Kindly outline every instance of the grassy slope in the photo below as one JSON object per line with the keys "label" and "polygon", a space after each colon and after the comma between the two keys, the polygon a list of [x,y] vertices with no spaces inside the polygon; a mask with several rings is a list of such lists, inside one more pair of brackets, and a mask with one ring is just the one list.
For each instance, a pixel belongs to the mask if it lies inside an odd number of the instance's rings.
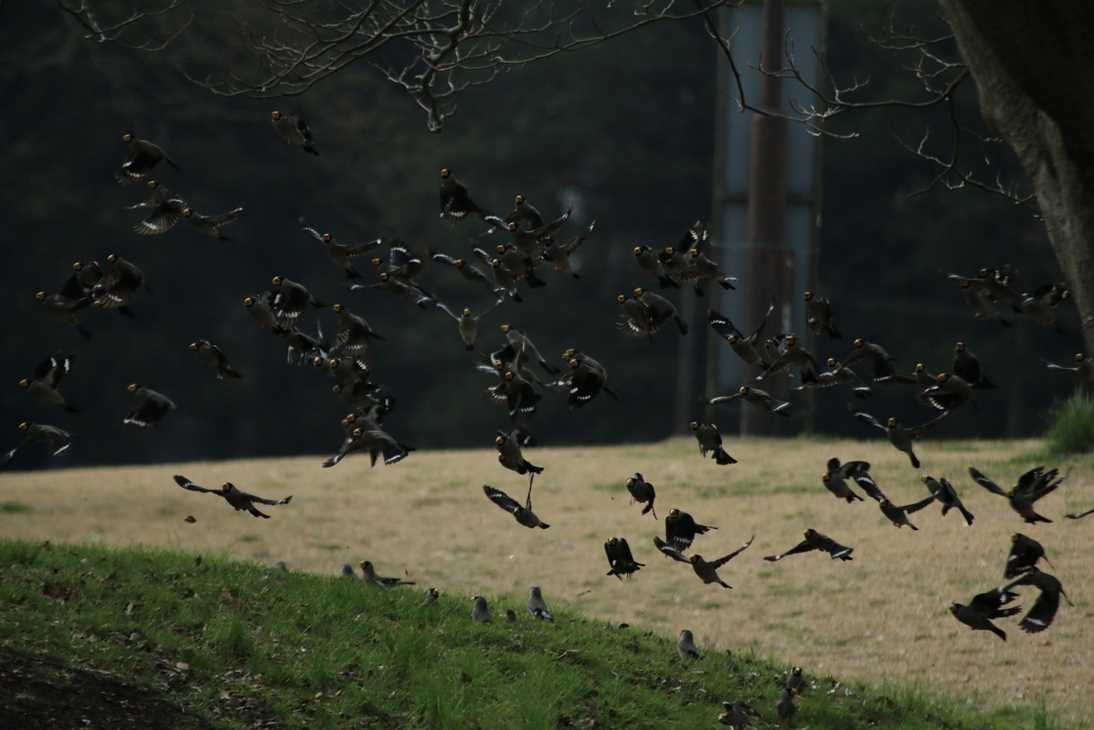
{"label": "grassy slope", "polygon": [[[418,590],[378,591],[356,581],[269,569],[253,564],[145,550],[50,546],[0,541],[0,564],[6,567],[0,594],[0,634],[9,671],[12,655],[49,655],[73,666],[109,670],[123,683],[143,688],[142,702],[156,701],[187,715],[231,727],[253,726],[264,719],[295,727],[356,727],[553,728],[558,727],[685,728],[714,726],[720,700],[746,700],[761,710],[769,726],[782,668],[748,655],[710,652],[698,663],[685,665],[675,658],[672,642],[632,628],[619,628],[561,612],[554,625],[530,621],[516,600],[508,603],[522,615],[517,624],[478,625],[469,619],[469,600],[443,597],[437,606],[422,607]],[[820,677],[801,702],[796,728],[1032,728],[1053,726],[1038,709],[1022,708],[979,713],[957,704],[898,690],[851,688],[831,693],[832,679]],[[96,727],[111,718],[92,718]],[[6,711],[19,711],[18,698]]]}

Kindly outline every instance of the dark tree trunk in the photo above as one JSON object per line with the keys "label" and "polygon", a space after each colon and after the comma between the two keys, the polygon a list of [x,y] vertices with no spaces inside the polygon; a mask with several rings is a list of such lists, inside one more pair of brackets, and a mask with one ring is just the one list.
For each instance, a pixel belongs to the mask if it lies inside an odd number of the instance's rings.
{"label": "dark tree trunk", "polygon": [[1061,270],[1068,281],[1079,312],[1087,353],[1094,352],[1094,42],[1094,4],[1067,0],[1041,0],[1037,2],[999,2],[995,0],[940,0],[979,91],[982,113],[989,128],[1009,142],[1031,180]]}

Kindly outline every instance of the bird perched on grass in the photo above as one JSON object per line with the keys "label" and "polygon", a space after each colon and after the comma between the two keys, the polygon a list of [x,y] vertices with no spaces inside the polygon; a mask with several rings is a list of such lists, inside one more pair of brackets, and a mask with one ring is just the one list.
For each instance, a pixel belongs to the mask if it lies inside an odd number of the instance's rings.
{"label": "bird perched on grass", "polygon": [[439,591],[434,587],[430,587],[425,591],[423,600],[420,606],[425,607],[437,604],[439,596]]}
{"label": "bird perched on grass", "polygon": [[520,428],[515,428],[509,432],[498,431],[495,440],[495,445],[499,455],[498,459],[502,466],[515,472],[520,475],[529,474],[529,490],[530,490],[536,474],[542,473],[545,469],[533,464],[523,457],[521,447],[532,443],[531,435],[526,431]]}
{"label": "bird perched on grass", "polygon": [[126,131],[121,135],[121,139],[127,146],[127,156],[115,178],[120,183],[143,180],[161,162],[167,162],[172,168],[179,169],[178,164],[168,156],[161,147],[148,140],[136,137],[132,132]]}
{"label": "bird perched on grass", "polygon": [[814,551],[822,551],[828,553],[831,559],[839,559],[843,561],[853,560],[852,553],[854,548],[842,545],[825,535],[810,528],[805,531],[803,541],[783,553],[764,557],[764,561],[777,562],[791,555]]}
{"label": "bird perched on grass", "polygon": [[1012,537],[1011,545],[1004,573],[1004,578],[1009,579],[1027,572],[1033,568],[1039,560],[1044,559],[1051,567],[1051,563],[1048,559],[1044,547],[1036,540],[1020,533],[1015,533]]}
{"label": "bird perched on grass", "polygon": [[692,556],[689,561],[695,573],[704,584],[716,583],[729,590],[732,586],[724,582],[718,575],[718,569],[747,549],[754,541],[754,536],[736,550],[714,561],[705,561],[699,553]]}
{"label": "bird perched on grass", "polygon": [[1021,475],[1016,485],[1009,490],[1004,490],[974,467],[969,467],[969,474],[975,482],[990,492],[1006,498],[1013,510],[1023,517],[1024,521],[1031,524],[1039,522],[1051,523],[1053,521],[1037,513],[1034,508],[1037,501],[1055,491],[1064,481],[1066,477],[1058,477],[1058,469],[1045,470],[1045,466],[1038,466]]}
{"label": "bird perched on grass", "polygon": [[630,576],[646,565],[636,561],[625,538],[613,537],[604,543],[605,552],[609,563],[610,569],[606,576],[616,576],[621,582],[624,576]]}
{"label": "bird perched on grass", "polygon": [[625,485],[633,501],[645,504],[641,513],[644,515],[652,512],[654,519],[658,519],[654,507],[654,503],[656,495],[654,485],[646,481],[640,472],[637,472],[626,480]]}
{"label": "bird perched on grass", "polygon": [[176,410],[176,405],[170,398],[159,392],[131,382],[127,387],[127,391],[134,396],[134,403],[129,413],[123,421],[123,424],[146,428],[158,426],[169,412]]}
{"label": "bird perched on grass", "polygon": [[888,499],[879,500],[879,506],[880,510],[885,516],[895,527],[899,528],[906,525],[916,532],[919,529],[908,519],[908,515],[924,508],[934,502],[935,497],[932,495],[925,499],[905,505],[899,506],[894,504]]}
{"label": "bird perched on grass", "polygon": [[790,416],[789,408],[791,404],[787,401],[780,401],[769,393],[763,390],[747,385],[742,385],[735,394],[713,397],[707,403],[712,406],[733,401],[737,399],[741,399],[755,406],[762,408],[771,414],[786,417]]}
{"label": "bird perched on grass", "polygon": [[722,702],[723,712],[718,715],[718,722],[723,725],[731,727],[735,730],[746,730],[751,726],[754,721],[760,717],[760,713],[746,703],[742,702]]}
{"label": "bird perched on grass", "polygon": [[35,368],[31,377],[20,378],[17,385],[37,400],[45,404],[59,406],[70,412],[78,412],[78,408],[68,402],[59,389],[60,384],[70,371],[74,360],[73,356],[62,353],[55,353],[39,363]]}
{"label": "bird perched on grass", "polygon": [[974,520],[973,514],[966,509],[955,489],[945,478],[936,479],[928,475],[921,478],[932,496],[942,505],[942,513],[944,517],[952,509],[957,508],[962,515],[967,526],[971,526]]}
{"label": "bird perched on grass", "polygon": [[313,142],[313,134],[304,118],[300,115],[284,113],[275,109],[271,114],[271,123],[282,142],[288,145],[300,147],[306,152],[315,156],[321,155]]}
{"label": "bird perched on grass", "polygon": [[241,379],[244,375],[236,370],[228,361],[227,357],[219,347],[207,340],[202,339],[190,343],[189,350],[202,356],[206,361],[216,372],[217,380],[223,380],[227,378]]}
{"label": "bird perched on grass", "polygon": [[1027,585],[1037,588],[1040,592],[1032,607],[1019,623],[1019,628],[1028,633],[1038,633],[1047,629],[1053,621],[1058,611],[1062,595],[1070,605],[1074,605],[1064,590],[1059,580],[1054,576],[1033,566],[1021,576],[997,590],[1000,596],[1008,595],[1011,589]]}
{"label": "bird perched on grass", "polygon": [[543,598],[541,588],[537,585],[533,585],[530,590],[530,594],[527,603],[527,607],[530,614],[536,619],[540,620],[553,621],[553,617],[546,604]]}
{"label": "bird perched on grass", "polygon": [[0,463],[7,463],[20,451],[29,446],[36,443],[46,443],[51,452],[50,456],[56,456],[70,448],[72,440],[71,433],[57,427],[45,424],[32,423],[28,421],[21,421],[18,426],[18,430],[24,434],[23,440],[17,445],[5,453]]}
{"label": "bird perched on grass", "polygon": [[371,561],[363,560],[360,564],[365,581],[371,584],[384,589],[407,585],[415,585],[415,582],[406,580],[396,577],[391,577],[381,576],[377,574]]}
{"label": "bird perched on grass", "polygon": [[494,504],[513,515],[514,519],[523,526],[530,528],[548,529],[550,525],[542,521],[532,510],[531,493],[531,485],[530,483],[525,505],[521,505],[504,492],[494,487],[487,485],[483,485],[484,493]]}
{"label": "bird perched on grass", "polygon": [[803,668],[795,665],[787,675],[784,685],[793,693],[799,695],[803,693],[807,685],[806,681],[803,674]]}
{"label": "bird perched on grass", "polygon": [[789,726],[793,717],[797,710],[794,700],[794,693],[787,687],[785,686],[780,690],[780,694],[776,704],[776,715],[780,723],[785,726]]}
{"label": "bird perched on grass", "polygon": [[490,610],[485,598],[480,595],[474,595],[471,616],[474,621],[482,623],[489,623],[492,619]]}
{"label": "bird perched on grass", "polygon": [[678,656],[685,661],[693,661],[701,658],[700,654],[694,642],[694,637],[692,631],[687,629],[682,629],[679,634],[676,650]]}
{"label": "bird perched on grass", "polygon": [[273,506],[289,504],[292,499],[291,495],[281,499],[268,499],[239,490],[232,482],[226,482],[218,489],[205,488],[193,482],[185,476],[175,475],[174,480],[178,486],[193,492],[214,494],[221,497],[237,511],[245,511],[255,517],[268,519],[269,515],[262,512],[255,507],[255,503]]}
{"label": "bird perched on grass", "polygon": [[944,412],[938,416],[918,426],[907,427],[902,424],[894,417],[890,417],[884,425],[869,413],[857,412],[853,414],[859,419],[885,432],[891,444],[898,450],[908,455],[911,465],[917,469],[922,465],[914,452],[913,442],[919,438],[949,413]]}
{"label": "bird perched on grass", "polygon": [[690,421],[689,427],[696,437],[698,442],[700,455],[705,458],[709,453],[718,465],[728,465],[738,462],[722,447],[722,440],[717,425],[712,423],[701,423],[697,421]]}
{"label": "bird perched on grass", "polygon": [[993,589],[974,596],[970,603],[966,605],[955,602],[950,606],[950,611],[958,621],[968,626],[974,631],[990,631],[1006,642],[1006,633],[995,625],[991,620],[1011,616],[1020,612],[1020,607],[1004,607],[1018,596],[1015,592],[999,589]]}

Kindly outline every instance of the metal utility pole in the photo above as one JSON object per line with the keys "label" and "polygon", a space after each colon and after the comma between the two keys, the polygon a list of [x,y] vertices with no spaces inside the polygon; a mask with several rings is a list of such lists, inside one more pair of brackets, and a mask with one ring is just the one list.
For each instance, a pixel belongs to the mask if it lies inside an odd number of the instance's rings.
{"label": "metal utility pole", "polygon": [[[759,321],[773,299],[777,308],[770,325],[774,331],[782,328],[785,311],[789,311],[794,281],[793,257],[785,247],[787,148],[786,119],[754,113],[752,120],[746,235],[747,243],[747,277],[743,291],[748,298],[744,321],[751,324]],[[783,64],[784,0],[764,0],[762,23],[763,31],[762,62],[765,68],[778,69]],[[759,409],[743,407],[741,411],[740,431],[743,436],[776,433],[777,422]],[[781,108],[781,79],[770,75],[763,75],[760,105],[764,109],[777,110]],[[769,390],[776,386],[772,381],[762,387]]]}

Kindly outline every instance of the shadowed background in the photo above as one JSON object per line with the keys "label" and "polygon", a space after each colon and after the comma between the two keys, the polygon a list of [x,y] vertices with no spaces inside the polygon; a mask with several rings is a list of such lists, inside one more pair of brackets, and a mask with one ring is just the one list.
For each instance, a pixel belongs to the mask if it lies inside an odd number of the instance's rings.
{"label": "shadowed background", "polygon": [[[671,433],[678,336],[666,331],[651,344],[617,332],[615,293],[652,283],[629,255],[633,244],[673,242],[693,220],[710,218],[716,51],[697,22],[661,26],[617,42],[516,71],[466,96],[442,135],[427,134],[420,110],[366,68],[352,68],[301,97],[270,101],[216,98],[184,81],[176,68],[212,66],[224,51],[214,32],[161,55],[90,44],[50,3],[24,3],[0,10],[0,42],[6,50],[0,84],[6,103],[0,166],[7,174],[0,198],[9,254],[2,272],[0,404],[11,443],[20,418],[58,424],[75,433],[75,446],[52,465],[225,458],[334,451],[342,436],[336,419],[346,411],[321,373],[285,364],[284,343],[254,325],[241,305],[242,296],[267,288],[275,273],[303,282],[325,302],[342,301],[387,337],[370,354],[376,380],[394,392],[398,404],[386,423],[399,439],[423,449],[482,445],[508,419],[482,395],[489,378],[474,372],[449,319],[382,292],[351,293],[321,247],[298,229],[298,218],[345,241],[399,235],[414,249],[468,255],[482,228],[472,222],[454,226],[437,218],[437,169],[450,166],[481,204],[503,213],[519,191],[549,216],[573,205],[577,224],[599,223],[580,255],[581,280],[544,272],[548,285],[488,317],[483,345],[493,350],[499,321],[527,330],[549,358],[571,345],[585,349],[606,365],[623,402],[600,401],[573,415],[558,398],[546,398],[532,424],[541,444],[654,440]],[[1071,390],[1069,378],[1042,376],[1037,353],[1060,361],[1082,346],[1079,336],[976,322],[942,273],[1007,262],[1018,266],[1030,286],[1059,277],[1041,225],[1028,213],[989,195],[964,191],[909,197],[933,172],[893,142],[893,133],[917,140],[930,116],[911,120],[878,112],[858,116],[859,140],[825,142],[819,290],[833,298],[844,335],[877,339],[888,347],[904,372],[923,359],[933,371],[947,368],[953,341],[964,338],[1002,388],[940,430],[942,436],[1029,436],[1043,431],[1048,405]],[[118,186],[111,177],[126,153],[119,136],[127,129],[161,144],[183,167],[161,177],[202,213],[247,207],[225,243],[198,236],[184,223],[163,237],[140,237],[129,229],[138,216],[120,210],[144,195],[140,186]],[[33,291],[60,287],[74,260],[103,259],[112,251],[141,265],[153,290],[134,300],[135,321],[108,312],[85,317],[91,343],[49,320],[36,304]],[[829,57],[836,77],[872,76],[867,96],[911,95],[916,83],[863,41],[863,31],[884,20],[872,2],[832,2],[828,35]],[[78,361],[64,391],[83,411],[72,415],[39,407],[14,386],[41,358],[53,350],[73,351]],[[166,393],[180,405],[157,434],[122,427],[129,402],[124,386],[133,380]],[[272,108],[301,112],[310,121],[322,158],[282,145],[267,121]],[[453,306],[485,307],[489,300],[451,271],[432,268],[421,281]],[[843,395],[819,394],[813,427],[821,432],[863,436],[866,428],[848,417]],[[217,342],[247,378],[222,384],[185,345],[199,337]],[[938,9],[925,1],[903,5],[904,20],[929,25]],[[924,418],[916,407],[886,395],[877,414]],[[745,300],[730,295],[726,314],[741,318]],[[45,462],[30,452],[17,458],[23,468]],[[719,422],[730,433],[738,420],[729,410]],[[841,356],[846,341],[816,354]],[[974,94],[965,88],[960,104],[974,109]],[[326,312],[323,329],[333,333],[335,320]],[[698,321],[689,337],[708,336]],[[1063,326],[1077,329],[1070,311]],[[315,331],[311,313],[302,328]]]}

